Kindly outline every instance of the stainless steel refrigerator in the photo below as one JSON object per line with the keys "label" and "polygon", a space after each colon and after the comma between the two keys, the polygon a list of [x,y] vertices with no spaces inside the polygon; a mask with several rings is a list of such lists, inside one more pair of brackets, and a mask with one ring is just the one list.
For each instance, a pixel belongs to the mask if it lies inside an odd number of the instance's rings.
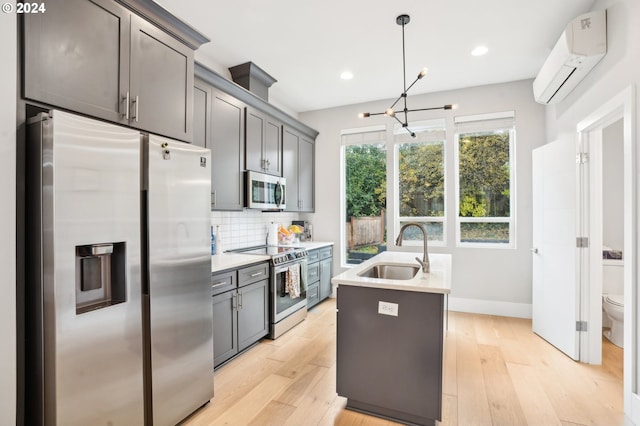
{"label": "stainless steel refrigerator", "polygon": [[211,399],[213,395],[212,305],[210,299],[210,150],[53,109],[30,120],[27,125],[26,170],[27,252],[26,325],[26,424],[66,425],[174,425]]}

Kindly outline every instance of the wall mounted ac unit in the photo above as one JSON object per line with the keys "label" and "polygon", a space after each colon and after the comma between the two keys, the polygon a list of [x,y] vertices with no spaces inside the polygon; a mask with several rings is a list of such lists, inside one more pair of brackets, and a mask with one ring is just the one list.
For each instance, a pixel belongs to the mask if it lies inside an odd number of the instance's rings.
{"label": "wall mounted ac unit", "polygon": [[567,96],[586,75],[602,58],[606,53],[606,11],[602,10],[580,15],[568,24],[543,65],[533,83],[534,99],[539,103],[548,104],[558,103]]}

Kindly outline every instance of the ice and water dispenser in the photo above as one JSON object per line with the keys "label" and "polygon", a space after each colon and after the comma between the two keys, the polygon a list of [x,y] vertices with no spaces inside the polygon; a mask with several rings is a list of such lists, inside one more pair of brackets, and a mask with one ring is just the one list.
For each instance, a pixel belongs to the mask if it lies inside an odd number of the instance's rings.
{"label": "ice and water dispenser", "polygon": [[90,311],[118,304],[126,301],[126,242],[114,242],[76,246],[76,314],[81,314]]}

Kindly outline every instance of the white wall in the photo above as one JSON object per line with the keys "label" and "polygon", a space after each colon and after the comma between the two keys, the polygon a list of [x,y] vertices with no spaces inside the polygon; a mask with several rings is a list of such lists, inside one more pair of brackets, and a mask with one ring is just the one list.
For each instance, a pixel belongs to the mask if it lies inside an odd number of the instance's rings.
{"label": "white wall", "polygon": [[624,246],[624,216],[623,212],[624,192],[624,168],[620,166],[623,164],[623,120],[619,120],[603,130],[602,170],[603,180],[602,196],[603,206],[603,245],[616,250],[622,250]]}
{"label": "white wall", "polygon": [[16,248],[15,241],[16,221],[15,212],[16,202],[16,96],[17,20],[15,14],[1,14],[0,19],[0,64],[0,100],[0,188],[1,194],[0,215],[0,289],[0,339],[2,346],[0,353],[0,413],[0,424],[5,425],[15,424],[16,420],[16,272]]}
{"label": "white wall", "polygon": [[[520,81],[409,97],[410,107],[433,106],[455,103],[460,107],[452,111],[432,111],[410,114],[410,122],[439,117],[447,117],[447,162],[449,181],[447,185],[448,247],[434,247],[429,251],[453,254],[453,278],[450,305],[451,309],[529,317],[530,313],[531,295],[531,256],[529,251],[532,242],[531,191],[531,150],[545,143],[545,111],[543,106],[533,102],[532,80]],[[455,247],[454,193],[453,172],[453,116],[505,111],[516,110],[516,243],[517,249],[483,249]],[[340,172],[340,130],[379,124],[393,126],[396,122],[384,116],[374,117],[364,120],[357,118],[357,113],[365,111],[376,112],[385,110],[391,102],[386,100],[372,103],[340,107],[300,114],[300,119],[320,132],[316,141],[315,214],[306,216],[314,224],[315,240],[336,241],[335,273],[339,272],[339,252],[343,249],[340,234],[340,222],[343,216],[340,210]]]}

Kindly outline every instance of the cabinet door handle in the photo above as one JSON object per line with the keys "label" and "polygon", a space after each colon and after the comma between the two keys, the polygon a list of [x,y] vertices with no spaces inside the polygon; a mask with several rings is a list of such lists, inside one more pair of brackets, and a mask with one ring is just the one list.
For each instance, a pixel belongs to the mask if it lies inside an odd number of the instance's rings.
{"label": "cabinet door handle", "polygon": [[123,115],[127,121],[129,120],[130,106],[130,94],[128,90],[123,98],[123,100],[125,104],[125,111]]}
{"label": "cabinet door handle", "polygon": [[217,282],[213,284],[212,284],[211,288],[213,289],[226,284],[228,283],[225,281],[219,281],[221,282]]}
{"label": "cabinet door handle", "polygon": [[243,307],[243,301],[242,299],[243,293],[238,293],[238,310],[241,310]]}
{"label": "cabinet door handle", "polygon": [[213,192],[213,205],[216,206],[217,204],[217,192],[215,189]]}
{"label": "cabinet door handle", "polygon": [[232,295],[232,310],[237,310],[237,301],[236,303],[237,294],[235,293],[233,294]]}
{"label": "cabinet door handle", "polygon": [[135,102],[135,116],[133,117],[135,122],[139,122],[139,117],[138,119],[139,111],[139,96],[137,95],[133,101],[134,104]]}

